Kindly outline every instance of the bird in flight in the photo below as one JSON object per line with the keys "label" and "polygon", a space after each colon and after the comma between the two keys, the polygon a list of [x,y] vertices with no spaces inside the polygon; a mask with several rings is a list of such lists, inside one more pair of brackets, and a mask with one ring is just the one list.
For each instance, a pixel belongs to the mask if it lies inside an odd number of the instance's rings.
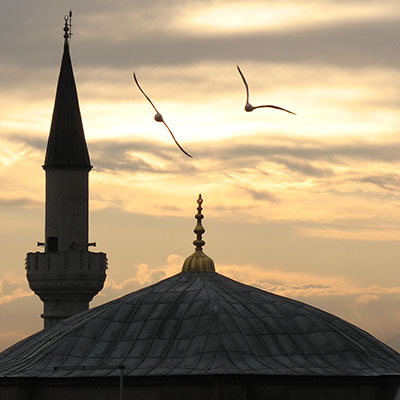
{"label": "bird in flight", "polygon": [[245,86],[247,95],[245,107],[244,108],[246,112],[250,112],[258,108],[272,108],[290,113],[294,115],[296,115],[295,113],[281,107],[272,105],[266,105],[252,106],[249,102],[249,90],[248,85],[244,76],[242,72],[239,67],[238,65],[237,68]]}
{"label": "bird in flight", "polygon": [[154,119],[158,122],[162,122],[168,130],[176,144],[183,153],[187,156],[191,158],[193,157],[183,149],[176,139],[172,132],[168,126],[165,122],[161,114],[156,108],[153,103],[143,90],[139,84],[136,76],[134,72],[133,74],[134,80],[139,89],[152,106],[154,109],[156,113],[154,117]]}

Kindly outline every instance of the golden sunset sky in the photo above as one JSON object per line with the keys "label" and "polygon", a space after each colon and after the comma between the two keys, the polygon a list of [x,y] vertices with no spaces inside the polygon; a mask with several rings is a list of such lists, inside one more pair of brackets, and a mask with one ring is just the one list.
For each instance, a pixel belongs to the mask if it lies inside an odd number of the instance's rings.
{"label": "golden sunset sky", "polygon": [[[400,350],[400,83],[400,2],[387,0],[261,0],[236,1],[178,0],[55,1],[2,0],[0,7],[1,90],[0,95],[0,228],[2,261],[0,265],[0,350],[42,328],[42,303],[28,288],[23,261],[27,252],[36,250],[36,242],[44,240],[44,177],[43,164],[63,46],[63,15],[73,9],[73,34],[70,47],[85,132],[93,166],[90,176],[90,241],[97,241],[96,250],[108,253],[109,267],[105,288],[91,304],[97,305],[179,272],[185,257],[192,254],[197,196],[202,193],[204,200],[205,252],[214,259],[217,271],[237,280],[314,305],[345,319]],[[154,111],[133,83],[133,71],[168,123],[180,143],[194,157],[190,160],[176,148],[164,126],[154,121]],[[273,104],[295,111],[297,116],[266,108],[245,113],[245,89],[235,65],[240,65],[249,83],[251,104]]]}

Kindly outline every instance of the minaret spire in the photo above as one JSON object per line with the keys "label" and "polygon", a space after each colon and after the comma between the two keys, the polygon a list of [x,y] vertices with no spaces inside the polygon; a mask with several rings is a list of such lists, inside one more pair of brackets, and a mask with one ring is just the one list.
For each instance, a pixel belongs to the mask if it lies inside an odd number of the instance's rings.
{"label": "minaret spire", "polygon": [[106,254],[89,252],[87,247],[94,244],[88,242],[88,221],[89,207],[88,174],[92,168],[84,134],[76,87],[69,50],[69,40],[71,36],[71,13],[64,18],[64,46],[48,143],[43,167],[46,174],[46,210],[45,233],[45,252],[28,253],[26,262],[27,276],[30,286],[44,303],[44,328],[48,327],[67,317],[88,309],[88,305],[92,298],[102,289],[106,275],[107,261]]}
{"label": "minaret spire", "polygon": [[64,49],[61,64],[51,125],[44,166],[45,170],[47,166],[75,166],[91,169],[90,160],[85,138],[79,104],[78,97],[69,49],[70,25],[68,17],[65,17],[64,32]]}

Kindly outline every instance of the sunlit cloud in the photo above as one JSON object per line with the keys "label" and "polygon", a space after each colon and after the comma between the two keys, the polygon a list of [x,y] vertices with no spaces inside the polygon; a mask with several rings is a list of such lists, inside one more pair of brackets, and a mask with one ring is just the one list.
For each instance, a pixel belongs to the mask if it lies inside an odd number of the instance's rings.
{"label": "sunlit cloud", "polygon": [[355,300],[356,304],[367,304],[378,299],[381,295],[393,295],[400,296],[400,286],[388,287],[383,287],[378,285],[374,285],[367,287],[361,287],[350,281],[338,276],[313,275],[305,273],[298,273],[268,269],[255,265],[220,265],[217,269],[223,274],[228,276],[234,279],[276,294],[293,298],[299,297],[304,298],[318,296],[355,296]]}
{"label": "sunlit cloud", "polygon": [[150,285],[168,277],[172,276],[181,271],[183,263],[183,259],[181,256],[174,254],[170,254],[167,258],[165,265],[151,268],[148,264],[135,264],[131,269],[131,275],[122,281],[118,281],[114,278],[107,277],[103,291],[96,297],[94,304],[99,304],[112,299]]}
{"label": "sunlit cloud", "polygon": [[[254,104],[269,103],[292,109],[299,115],[295,116],[273,110],[264,109],[248,113],[244,113],[245,90],[234,64],[220,63],[204,63],[189,67],[139,68],[138,73],[142,84],[164,116],[180,143],[185,147],[191,142],[200,142],[270,133],[304,137],[323,137],[327,139],[341,136],[379,138],[383,135],[394,135],[399,125],[399,117],[396,111],[400,104],[399,90],[391,83],[400,74],[394,70],[365,69],[356,73],[344,69],[329,67],[312,67],[305,65],[290,66],[282,63],[247,63],[241,67],[245,68]],[[102,138],[133,138],[171,143],[171,138],[164,126],[153,121],[154,111],[134,85],[132,78],[133,67],[116,72],[108,69],[96,70],[80,68],[77,77],[85,133],[89,142]],[[39,101],[31,102],[31,92],[36,92],[34,87],[10,100],[9,96],[0,101],[1,109],[0,134],[21,131],[42,135],[44,141],[49,131],[54,97],[55,83],[51,84],[46,97]],[[58,74],[54,71],[54,82]]]}
{"label": "sunlit cloud", "polygon": [[270,2],[252,0],[245,3],[236,1],[224,2],[210,2],[203,4],[192,4],[190,8],[184,8],[178,20],[178,26],[203,33],[205,32],[225,34],[241,32],[264,31],[278,31],[282,30],[289,31],[321,25],[354,21],[370,20],[384,18],[389,18],[400,8],[393,2],[383,7],[380,2],[365,2],[361,8],[359,2],[315,1],[304,1],[300,3],[290,0]]}
{"label": "sunlit cloud", "polygon": [[2,295],[0,298],[0,305],[6,303],[8,303],[21,298],[33,296],[35,294],[30,290],[19,289],[21,288],[15,290],[11,293],[6,295]]}
{"label": "sunlit cloud", "polygon": [[[197,191],[207,194],[210,215],[233,215],[237,218],[262,221],[290,221],[294,223],[304,222],[298,233],[314,237],[367,240],[393,240],[399,237],[393,216],[399,214],[397,194],[400,189],[397,175],[392,172],[400,163],[399,154],[400,144],[395,140],[379,142],[344,138],[331,141],[283,136],[258,135],[243,139],[196,144],[193,161],[183,157],[173,143],[137,140],[102,140],[92,141],[89,146],[94,169],[91,173],[91,210],[97,210],[110,207],[117,207],[125,211],[154,215],[185,215],[192,210],[192,183],[196,181]],[[37,176],[27,187],[20,175],[21,166],[16,164],[0,175],[0,180],[14,189],[14,195],[0,199],[3,205],[40,206],[44,198],[33,189],[39,182],[43,186],[43,173],[40,168],[43,141],[32,136],[14,135],[11,139],[16,145],[20,144],[32,157],[30,169],[36,161]],[[376,218],[372,224],[360,222],[371,217]],[[164,200],[163,208],[159,206],[160,195]]]}
{"label": "sunlit cloud", "polygon": [[7,303],[10,303],[21,298],[33,296],[34,294],[28,287],[25,277],[20,276],[16,276],[11,273],[7,273],[0,281],[0,306]]}

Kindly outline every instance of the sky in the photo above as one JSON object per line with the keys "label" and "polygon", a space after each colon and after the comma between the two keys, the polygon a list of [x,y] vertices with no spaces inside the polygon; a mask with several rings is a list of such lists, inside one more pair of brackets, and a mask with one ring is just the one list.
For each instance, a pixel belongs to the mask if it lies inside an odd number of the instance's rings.
{"label": "sky", "polygon": [[[313,305],[343,318],[400,350],[400,124],[400,53],[397,46],[400,33],[400,2],[388,0],[247,0],[178,0],[52,1],[2,0],[0,6],[0,228],[2,261],[0,265],[0,350],[41,329],[42,304],[29,288],[25,275],[25,253],[38,250],[35,242],[44,240],[44,176],[43,164],[63,46],[63,16],[73,9],[72,36],[70,47],[84,128],[93,167],[90,173],[90,240],[97,243],[96,251],[107,252],[109,267],[104,290],[90,304],[95,306],[180,272],[184,259],[193,252],[196,203],[199,192],[204,196],[205,253],[214,259],[217,271],[239,281]],[[191,160],[178,150],[164,126],[154,121],[154,111],[133,83],[133,71],[184,149],[194,156]],[[239,64],[249,84],[251,104],[274,104],[296,112],[297,116],[267,108],[245,113],[245,88],[235,66]]]}

